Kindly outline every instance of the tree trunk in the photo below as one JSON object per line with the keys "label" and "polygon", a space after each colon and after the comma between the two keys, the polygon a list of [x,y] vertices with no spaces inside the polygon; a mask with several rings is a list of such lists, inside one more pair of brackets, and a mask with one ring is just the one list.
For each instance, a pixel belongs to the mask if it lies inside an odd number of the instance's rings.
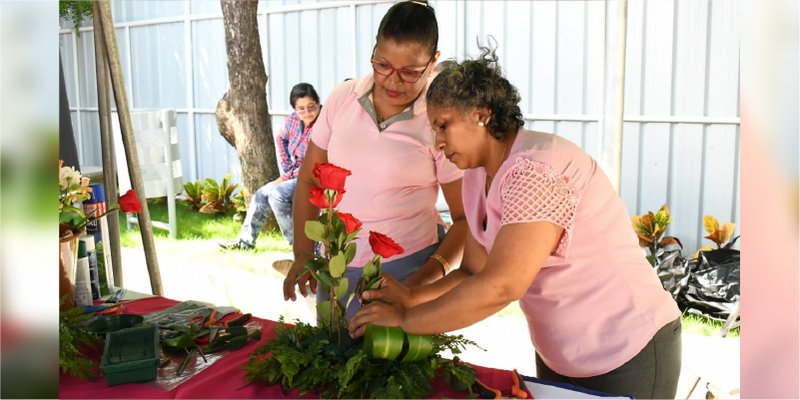
{"label": "tree trunk", "polygon": [[230,85],[229,89],[218,103],[215,114],[220,133],[235,149],[240,160],[242,171],[242,183],[246,204],[249,204],[251,195],[259,188],[278,176],[278,172],[273,135],[266,98],[266,89],[267,77],[262,57],[257,20],[258,1],[221,0],[225,34],[228,73]]}

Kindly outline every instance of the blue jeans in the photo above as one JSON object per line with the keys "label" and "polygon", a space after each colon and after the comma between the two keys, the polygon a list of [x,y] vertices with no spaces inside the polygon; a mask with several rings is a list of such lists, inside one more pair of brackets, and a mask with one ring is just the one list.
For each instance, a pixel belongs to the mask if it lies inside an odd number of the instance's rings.
{"label": "blue jeans", "polygon": [[276,185],[271,182],[258,189],[252,198],[240,233],[239,240],[254,246],[259,233],[265,224],[270,214],[274,215],[283,235],[291,246],[293,242],[293,227],[292,216],[293,200],[297,183],[297,179],[290,179]]}
{"label": "blue jeans", "polygon": [[[406,257],[381,264],[382,271],[389,274],[398,281],[402,282],[418,270],[437,249],[444,237],[445,231],[443,226],[437,224],[438,242]],[[347,293],[340,301],[343,307],[345,306],[351,293],[362,273],[362,268],[348,268],[343,276],[349,279],[349,287]],[[350,320],[356,312],[360,309],[361,305],[358,298],[354,298],[350,304],[346,311],[346,319]],[[329,299],[329,294],[319,290],[317,294],[317,305]]]}

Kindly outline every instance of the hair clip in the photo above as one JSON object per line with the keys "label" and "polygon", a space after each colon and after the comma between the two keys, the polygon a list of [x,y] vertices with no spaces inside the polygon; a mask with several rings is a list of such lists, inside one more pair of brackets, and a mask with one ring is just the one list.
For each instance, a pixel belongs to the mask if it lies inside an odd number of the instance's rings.
{"label": "hair clip", "polygon": [[427,3],[427,2],[411,0],[408,1],[411,3],[412,3],[430,8],[430,7]]}

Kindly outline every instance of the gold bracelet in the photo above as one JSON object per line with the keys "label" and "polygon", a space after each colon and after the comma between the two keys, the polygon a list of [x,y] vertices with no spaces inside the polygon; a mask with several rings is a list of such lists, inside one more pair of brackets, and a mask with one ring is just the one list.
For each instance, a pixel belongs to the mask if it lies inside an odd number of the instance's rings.
{"label": "gold bracelet", "polygon": [[449,263],[445,258],[438,254],[434,253],[428,258],[432,258],[434,259],[440,263],[443,269],[443,275],[445,276],[450,272],[451,268],[450,264]]}

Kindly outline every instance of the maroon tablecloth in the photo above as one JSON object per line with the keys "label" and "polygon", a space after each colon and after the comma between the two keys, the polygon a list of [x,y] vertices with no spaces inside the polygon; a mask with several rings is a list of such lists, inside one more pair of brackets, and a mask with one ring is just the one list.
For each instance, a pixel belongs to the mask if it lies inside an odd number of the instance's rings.
{"label": "maroon tablecloth", "polygon": [[[96,373],[98,379],[94,382],[61,373],[59,392],[60,398],[252,398],[318,398],[314,395],[299,396],[296,390],[285,394],[279,385],[267,385],[261,382],[254,382],[244,386],[246,372],[240,367],[247,363],[249,354],[272,338],[276,322],[253,317],[253,321],[262,323],[262,337],[258,342],[252,341],[244,347],[229,353],[172,390],[166,391],[152,382],[126,384],[108,387],[98,367]],[[152,297],[126,303],[123,313],[146,314],[162,310],[179,302],[161,297]],[[512,385],[512,371],[492,369],[473,365],[479,375],[479,379],[491,387],[507,389]],[[434,382],[433,398],[465,398],[468,393],[449,390],[441,380]],[[93,355],[99,361],[102,348]],[[235,318],[236,314],[225,318]]]}

